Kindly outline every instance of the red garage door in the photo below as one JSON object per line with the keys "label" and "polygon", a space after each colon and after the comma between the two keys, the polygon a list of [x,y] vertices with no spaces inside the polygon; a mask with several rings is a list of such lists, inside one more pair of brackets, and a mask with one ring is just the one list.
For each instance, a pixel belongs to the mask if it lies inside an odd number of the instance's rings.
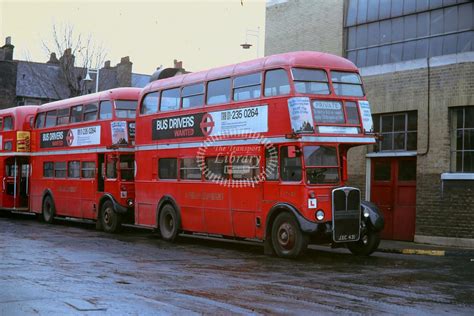
{"label": "red garage door", "polygon": [[385,227],[382,233],[382,238],[387,239],[413,241],[415,231],[416,197],[416,157],[404,157],[402,158],[372,158],[371,201],[380,207],[385,217]]}

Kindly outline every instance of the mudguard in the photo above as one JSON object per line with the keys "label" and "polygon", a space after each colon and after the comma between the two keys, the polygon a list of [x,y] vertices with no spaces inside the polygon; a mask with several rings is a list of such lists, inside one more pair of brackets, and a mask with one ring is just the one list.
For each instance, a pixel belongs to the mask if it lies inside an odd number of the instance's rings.
{"label": "mudguard", "polygon": [[270,227],[269,226],[270,220],[274,218],[273,214],[278,210],[279,210],[283,209],[292,213],[295,217],[302,231],[306,233],[313,233],[317,231],[318,229],[319,224],[314,222],[312,222],[303,217],[293,205],[286,203],[278,203],[272,207],[267,217],[266,224],[267,232]]}
{"label": "mudguard", "polygon": [[364,210],[368,210],[369,212],[369,216],[368,218],[362,217],[366,223],[370,230],[377,232],[381,231],[384,227],[384,218],[382,213],[377,206],[373,203],[366,201],[362,201],[361,203],[361,207],[362,215]]}
{"label": "mudguard", "polygon": [[111,194],[107,193],[106,193],[101,197],[100,204],[101,206],[106,199],[110,200],[111,201],[114,207],[114,212],[121,214],[124,214],[128,212],[128,208],[119,204]]}

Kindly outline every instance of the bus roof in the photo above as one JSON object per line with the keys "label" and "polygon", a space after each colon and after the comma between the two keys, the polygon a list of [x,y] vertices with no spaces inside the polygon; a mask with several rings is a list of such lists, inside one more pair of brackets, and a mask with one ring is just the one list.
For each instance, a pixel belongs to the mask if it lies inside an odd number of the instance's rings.
{"label": "bus roof", "polygon": [[34,105],[27,105],[23,106],[19,106],[3,109],[0,110],[0,117],[2,117],[10,115],[13,117],[13,125],[14,123],[13,129],[16,130],[20,130],[24,128],[24,124],[26,123],[27,116],[31,115],[35,115],[37,111],[40,106]]}
{"label": "bus roof", "polygon": [[38,112],[44,112],[49,110],[58,109],[66,107],[73,105],[85,104],[89,102],[95,102],[100,100],[117,99],[125,98],[126,99],[133,99],[138,100],[141,90],[140,88],[135,88],[128,87],[124,88],[117,88],[98,92],[98,93],[89,94],[66,99],[43,104],[40,108]]}
{"label": "bus roof", "polygon": [[352,71],[356,72],[358,69],[352,62],[342,57],[326,53],[310,51],[300,51],[281,54],[273,55],[240,63],[182,75],[155,81],[149,84],[144,88],[144,92],[152,91],[200,82],[218,79],[252,72],[281,67],[299,67],[322,68],[326,68],[338,70]]}

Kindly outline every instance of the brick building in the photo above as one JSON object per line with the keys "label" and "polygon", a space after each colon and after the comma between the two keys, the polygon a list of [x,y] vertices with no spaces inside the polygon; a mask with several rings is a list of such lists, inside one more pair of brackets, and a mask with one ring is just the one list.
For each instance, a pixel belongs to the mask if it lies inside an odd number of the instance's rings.
{"label": "brick building", "polygon": [[383,234],[385,238],[417,241],[437,244],[474,246],[474,5],[472,1],[440,0],[318,0],[311,1],[294,0],[267,1],[265,54],[309,49],[333,53],[351,59],[360,69],[372,110],[375,129],[382,137],[377,145],[352,149],[349,158],[349,174],[352,184],[363,189],[366,198],[378,204],[385,214],[387,224]]}
{"label": "brick building", "polygon": [[[14,58],[14,46],[12,45],[11,38],[7,37],[6,41],[4,46],[0,47],[0,109],[3,108],[27,104],[40,104],[73,96],[71,90],[68,86],[68,82],[65,78],[63,63],[67,64],[74,65],[75,57],[68,48],[58,60],[56,53],[52,53],[49,60],[45,63],[16,60]],[[111,66],[111,61],[106,61],[104,65],[99,71],[99,90],[104,90],[119,87],[126,87],[130,86],[139,87],[144,87],[150,80],[150,75],[137,74],[132,72],[132,63],[128,56],[121,58],[120,62],[115,66]],[[87,82],[83,81],[87,73],[87,69],[79,67],[74,67],[73,72],[79,89],[81,94],[95,92],[95,73],[91,73],[92,82]]]}

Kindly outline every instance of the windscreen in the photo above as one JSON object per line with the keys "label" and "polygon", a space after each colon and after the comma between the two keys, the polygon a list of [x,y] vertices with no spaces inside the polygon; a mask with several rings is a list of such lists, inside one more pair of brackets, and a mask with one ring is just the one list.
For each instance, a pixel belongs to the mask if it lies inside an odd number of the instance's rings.
{"label": "windscreen", "polygon": [[136,115],[137,101],[133,100],[116,100],[115,103],[116,117],[119,118],[135,118]]}
{"label": "windscreen", "polygon": [[308,184],[333,184],[339,182],[339,173],[337,151],[335,147],[325,146],[305,146],[303,150],[306,173],[306,180]]}

